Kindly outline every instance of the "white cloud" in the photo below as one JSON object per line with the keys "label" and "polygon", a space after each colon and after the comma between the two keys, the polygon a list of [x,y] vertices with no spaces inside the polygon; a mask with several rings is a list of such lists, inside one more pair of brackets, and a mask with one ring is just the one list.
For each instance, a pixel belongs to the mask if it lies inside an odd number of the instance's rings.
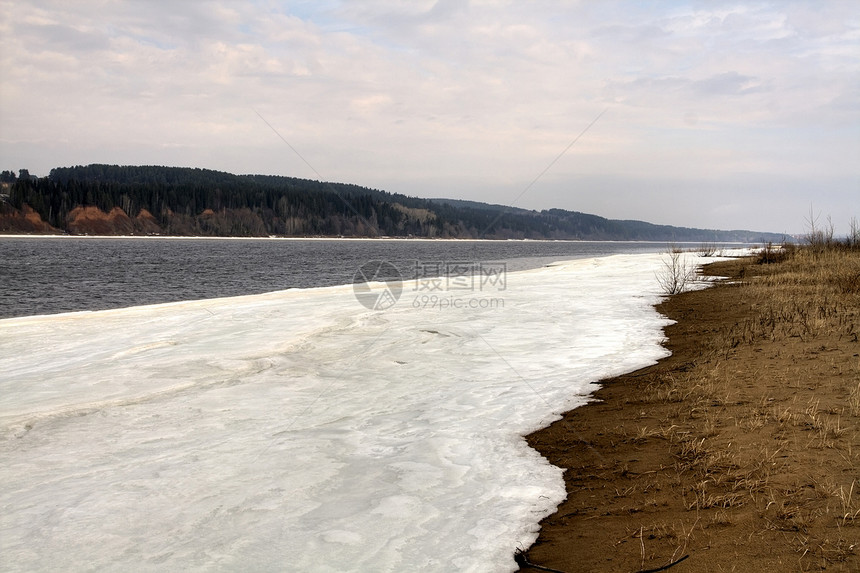
{"label": "white cloud", "polygon": [[[710,200],[718,186],[779,188],[765,183],[791,176],[793,196],[807,203],[824,177],[839,188],[827,197],[831,213],[850,213],[856,202],[860,170],[856,164],[860,126],[860,20],[849,2],[668,3],[642,7],[630,2],[224,2],[214,1],[125,3],[5,0],[0,5],[7,17],[0,25],[0,156],[6,168],[26,167],[38,174],[58,165],[100,162],[194,165],[231,171],[314,176],[255,114],[257,110],[326,177],[412,194],[451,195],[501,202],[500,197],[516,196],[600,111],[609,109],[596,126],[522,199],[520,206],[578,208],[594,203],[605,216],[654,211],[648,203],[660,199],[659,186],[690,197],[663,205],[660,221],[696,226],[705,188]],[[796,228],[803,222],[769,218],[762,204],[785,200],[784,196],[749,194],[746,208],[714,210],[717,227]],[[565,183],[579,186],[577,194],[549,193]],[[645,192],[630,194],[626,186],[638,183]],[[591,190],[581,188],[584,175]]]}

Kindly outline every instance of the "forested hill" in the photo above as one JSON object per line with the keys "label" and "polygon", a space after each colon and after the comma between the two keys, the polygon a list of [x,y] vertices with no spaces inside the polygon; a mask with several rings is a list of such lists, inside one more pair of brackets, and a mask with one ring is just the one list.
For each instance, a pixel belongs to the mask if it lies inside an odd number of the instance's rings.
{"label": "forested hill", "polygon": [[330,183],[281,176],[239,175],[204,169],[151,166],[94,165],[52,169],[48,177],[31,177],[27,171],[0,173],[0,233],[57,233],[103,235],[274,236],[416,237],[516,239],[555,239],[764,242],[782,240],[782,235],[745,231],[717,231],[654,225],[639,221],[622,221],[557,209],[538,212],[456,200],[422,199],[348,184]]}

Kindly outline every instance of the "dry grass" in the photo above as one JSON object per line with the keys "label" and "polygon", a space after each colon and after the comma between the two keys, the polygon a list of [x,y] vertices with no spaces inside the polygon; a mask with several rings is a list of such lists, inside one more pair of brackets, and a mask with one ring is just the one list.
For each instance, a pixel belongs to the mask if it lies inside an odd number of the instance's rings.
{"label": "dry grass", "polygon": [[[857,482],[835,483],[836,476],[857,475],[856,454],[860,400],[860,382],[852,382],[842,402],[826,378],[828,354],[837,354],[841,342],[857,350],[860,294],[860,252],[844,248],[764,248],[754,273],[747,272],[736,293],[753,311],[711,339],[707,362],[718,365],[730,360],[745,347],[758,351],[770,350],[776,356],[797,361],[788,384],[796,390],[781,403],[764,392],[757,401],[734,409],[735,425],[715,434],[713,424],[703,424],[676,443],[677,471],[691,475],[685,481],[692,484],[684,500],[689,510],[722,509],[710,519],[731,522],[734,509],[749,506],[757,509],[767,531],[798,533],[795,544],[802,571],[853,561],[860,536],[846,530],[860,524],[860,498]],[[699,368],[688,376],[688,383],[664,386],[662,395],[684,397],[692,412],[702,401],[731,402],[732,389],[713,374],[720,367]],[[796,466],[816,473],[809,481],[819,483],[817,495],[814,488],[785,485],[786,479],[796,478]],[[775,449],[752,455],[737,443],[773,443]],[[830,370],[843,374],[845,359],[843,351],[830,360]],[[785,445],[799,463],[782,454],[779,444]],[[821,450],[833,450],[833,454],[813,454]],[[700,395],[689,401],[691,390]],[[828,459],[827,463],[809,462],[816,459]],[[860,368],[853,367],[855,380]]]}
{"label": "dry grass", "polygon": [[[623,394],[623,410],[608,404],[576,430],[588,433],[597,422],[606,427],[580,442],[587,447],[570,454],[569,503],[578,508],[563,519],[583,519],[583,532],[623,524],[624,530],[610,545],[624,567],[654,567],[686,552],[709,550],[706,558],[687,564],[698,571],[747,570],[860,571],[860,325],[860,251],[834,243],[827,247],[766,248],[749,263],[730,263],[712,272],[725,275],[734,264],[732,284],[719,287],[724,304],[713,327],[700,328],[681,357],[626,379],[639,388]],[[566,570],[619,570],[595,565],[608,558],[596,549],[594,561],[571,557]],[[708,297],[707,291],[680,296]],[[587,454],[596,461],[590,464],[582,459]]]}
{"label": "dry grass", "polygon": [[848,401],[848,405],[851,416],[860,416],[860,382],[855,387],[854,385],[850,391]]}

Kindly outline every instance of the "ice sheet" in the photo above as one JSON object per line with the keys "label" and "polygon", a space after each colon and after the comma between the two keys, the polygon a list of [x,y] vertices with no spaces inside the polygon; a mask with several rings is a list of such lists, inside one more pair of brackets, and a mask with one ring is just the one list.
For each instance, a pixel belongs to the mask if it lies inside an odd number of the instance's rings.
{"label": "ice sheet", "polygon": [[5,571],[466,571],[514,571],[513,551],[535,540],[539,522],[565,497],[560,470],[548,464],[520,437],[586,401],[596,380],[650,364],[667,353],[660,345],[665,319],[657,314],[659,255],[623,255],[572,262],[508,275],[505,291],[456,293],[462,299],[500,297],[504,308],[418,308],[408,282],[396,307],[371,312],[356,302],[351,287],[294,290],[255,296],[0,321],[0,564]]}

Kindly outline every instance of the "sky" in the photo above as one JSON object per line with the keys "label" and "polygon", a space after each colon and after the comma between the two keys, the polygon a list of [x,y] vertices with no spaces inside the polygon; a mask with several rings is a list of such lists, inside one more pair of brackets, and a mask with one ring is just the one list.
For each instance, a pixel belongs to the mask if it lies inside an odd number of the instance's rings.
{"label": "sky", "polygon": [[533,209],[561,208],[616,218],[692,227],[804,233],[812,220],[846,234],[852,218],[860,218],[860,6],[854,1],[729,2],[573,0],[522,2],[487,0],[247,1],[0,0],[0,168],[47,176],[51,168],[94,163],[183,166],[346,182],[413,196],[458,198]]}

